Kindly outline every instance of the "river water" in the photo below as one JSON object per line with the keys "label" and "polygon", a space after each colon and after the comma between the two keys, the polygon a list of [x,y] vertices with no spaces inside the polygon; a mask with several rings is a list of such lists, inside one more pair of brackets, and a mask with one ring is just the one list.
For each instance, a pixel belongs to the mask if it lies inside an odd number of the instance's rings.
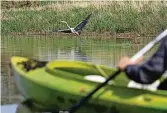
{"label": "river water", "polygon": [[[22,56],[31,58],[35,58],[39,60],[43,60],[48,61],[59,59],[63,59],[78,60],[88,62],[92,62],[96,64],[100,64],[107,65],[112,67],[116,67],[120,58],[123,56],[131,56],[134,54],[146,44],[152,38],[150,38],[146,40],[146,38],[140,38],[142,39],[140,43],[141,44],[132,44],[132,41],[130,40],[125,39],[117,40],[111,37],[105,38],[101,37],[85,36],[55,36],[57,35],[41,36],[38,35],[34,36],[21,36],[23,35],[15,36],[8,35],[6,36],[2,36],[1,39],[1,104],[20,103],[23,99],[23,98],[17,88],[13,79],[10,75],[10,68],[9,64],[10,62],[10,58],[13,56]],[[153,51],[148,53],[145,58],[147,59],[147,57],[151,55],[154,50]]]}

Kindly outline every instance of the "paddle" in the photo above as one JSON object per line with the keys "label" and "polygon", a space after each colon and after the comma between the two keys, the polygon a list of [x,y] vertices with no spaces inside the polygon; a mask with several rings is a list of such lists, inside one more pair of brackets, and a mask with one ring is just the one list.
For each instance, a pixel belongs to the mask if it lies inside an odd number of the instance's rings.
{"label": "paddle", "polygon": [[[100,84],[85,97],[80,100],[77,104],[73,106],[67,111],[60,111],[58,112],[65,113],[73,113],[77,111],[83,104],[91,98],[93,94],[97,92],[98,90],[104,86],[111,80],[115,78],[121,71],[118,67],[118,70],[111,75],[101,84]],[[138,52],[131,58],[132,60],[133,61],[134,61],[140,57],[142,56],[148,51],[156,44],[166,36],[167,36],[167,29],[160,34],[152,41],[149,43],[142,49]]]}

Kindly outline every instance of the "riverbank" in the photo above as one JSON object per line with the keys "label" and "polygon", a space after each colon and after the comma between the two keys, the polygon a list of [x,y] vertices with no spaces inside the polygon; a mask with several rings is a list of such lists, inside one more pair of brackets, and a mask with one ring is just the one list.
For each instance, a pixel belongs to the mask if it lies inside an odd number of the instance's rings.
{"label": "riverbank", "polygon": [[75,38],[73,39],[77,38],[81,39],[82,38],[89,39],[87,38],[91,39],[106,40],[113,40],[117,41],[130,42],[132,44],[139,44],[144,42],[148,42],[148,41],[153,39],[155,37],[154,35],[150,35],[144,36],[137,34],[134,32],[117,33],[114,34],[110,32],[96,33],[98,32],[86,32],[80,33],[82,34],[78,36],[78,35],[73,34],[69,33],[53,32],[49,33],[51,32],[28,32],[24,33],[20,32],[11,32],[13,33],[2,35],[2,37],[11,36],[14,38],[14,37],[16,38],[29,36],[27,37],[46,37],[50,38],[48,37],[57,38]]}
{"label": "riverbank", "polygon": [[88,2],[81,1],[65,2],[67,1],[59,2],[47,2],[41,1],[42,4],[38,4],[38,0],[30,5],[29,4],[25,5],[26,4],[19,6],[17,2],[17,7],[12,7],[12,4],[8,9],[7,7],[9,4],[5,7],[2,2],[2,6],[4,6],[2,9],[1,26],[1,34],[9,34],[13,33],[18,34],[25,34],[36,33],[34,34],[43,33],[55,29],[57,30],[67,28],[66,25],[60,22],[62,20],[67,21],[71,26],[75,26],[77,24],[82,20],[90,13],[92,13],[92,16],[86,26],[83,30],[82,34],[86,33],[95,34],[104,34],[106,33],[111,35],[112,34],[122,33],[133,32],[142,36],[153,35],[157,34],[161,31],[166,28],[167,24],[167,12],[166,14],[167,6],[167,1],[143,1],[139,2],[131,1],[128,2],[124,1],[118,1],[110,2],[112,1],[102,2],[94,2],[86,1]]}

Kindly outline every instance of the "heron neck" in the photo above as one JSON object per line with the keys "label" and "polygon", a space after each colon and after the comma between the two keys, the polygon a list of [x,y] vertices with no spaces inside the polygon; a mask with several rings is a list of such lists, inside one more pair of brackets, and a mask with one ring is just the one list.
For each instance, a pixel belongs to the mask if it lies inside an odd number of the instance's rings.
{"label": "heron neck", "polygon": [[66,23],[66,24],[68,27],[69,28],[71,27]]}

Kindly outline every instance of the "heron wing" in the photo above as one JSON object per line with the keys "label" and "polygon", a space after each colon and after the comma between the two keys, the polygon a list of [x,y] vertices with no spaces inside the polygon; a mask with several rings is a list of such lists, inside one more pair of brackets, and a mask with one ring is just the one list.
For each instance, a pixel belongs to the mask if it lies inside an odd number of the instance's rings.
{"label": "heron wing", "polygon": [[82,29],[87,23],[91,15],[90,13],[85,19],[81,22],[74,28],[76,32],[77,31],[81,31]]}
{"label": "heron wing", "polygon": [[63,30],[58,30],[58,32],[71,33],[72,33],[71,30],[72,29],[65,29]]}

